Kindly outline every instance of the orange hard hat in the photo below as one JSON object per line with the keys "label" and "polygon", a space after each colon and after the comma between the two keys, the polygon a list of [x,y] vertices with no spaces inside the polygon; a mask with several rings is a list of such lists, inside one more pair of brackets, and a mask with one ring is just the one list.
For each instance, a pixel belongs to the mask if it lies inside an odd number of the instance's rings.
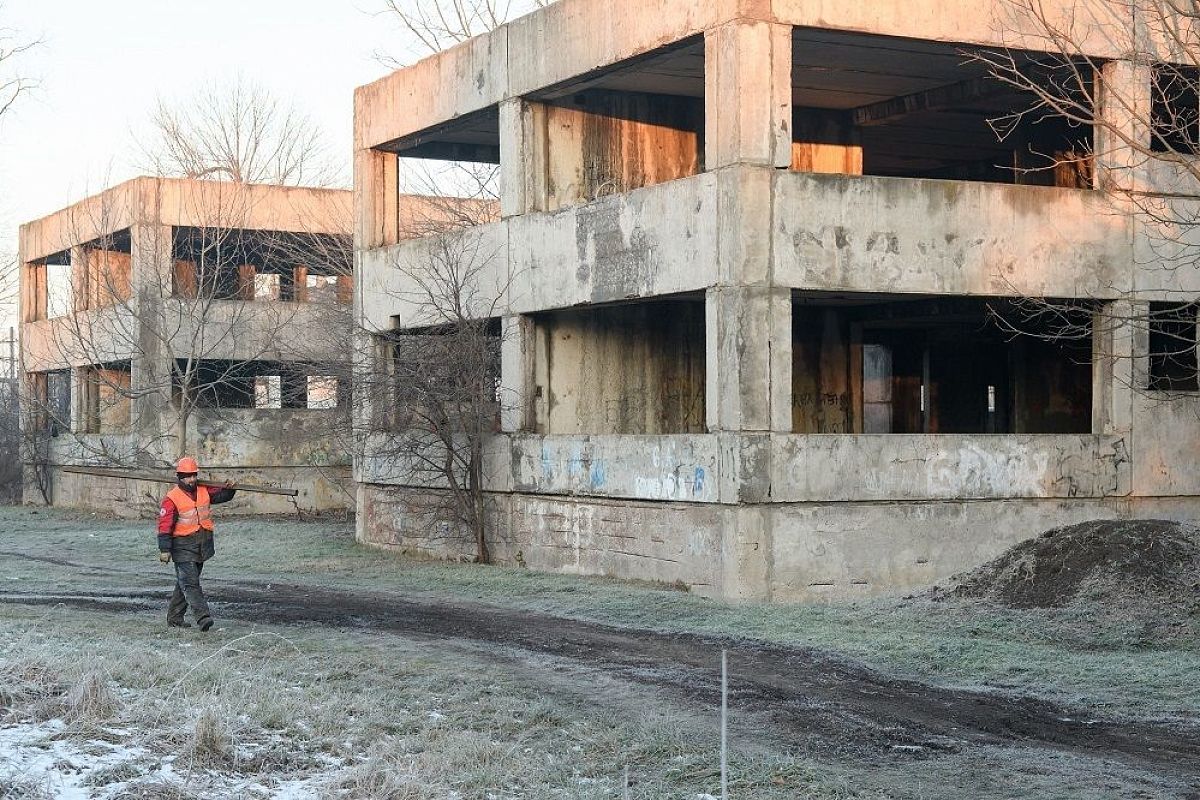
{"label": "orange hard hat", "polygon": [[197,463],[191,456],[185,456],[178,461],[176,468],[176,473],[187,474],[194,474],[199,472],[199,468]]}

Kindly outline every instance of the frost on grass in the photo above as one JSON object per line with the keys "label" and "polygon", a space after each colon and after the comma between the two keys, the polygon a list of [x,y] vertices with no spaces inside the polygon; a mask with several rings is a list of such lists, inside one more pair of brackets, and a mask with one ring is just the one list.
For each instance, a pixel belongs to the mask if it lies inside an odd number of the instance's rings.
{"label": "frost on grass", "polygon": [[120,711],[121,705],[114,691],[110,680],[105,674],[94,670],[86,673],[75,683],[62,699],[62,718],[69,722],[98,722],[110,719]]}
{"label": "frost on grass", "polygon": [[195,723],[191,740],[185,749],[185,756],[190,762],[200,766],[221,766],[234,760],[234,750],[231,733],[225,722],[213,707],[207,707],[201,713]]}

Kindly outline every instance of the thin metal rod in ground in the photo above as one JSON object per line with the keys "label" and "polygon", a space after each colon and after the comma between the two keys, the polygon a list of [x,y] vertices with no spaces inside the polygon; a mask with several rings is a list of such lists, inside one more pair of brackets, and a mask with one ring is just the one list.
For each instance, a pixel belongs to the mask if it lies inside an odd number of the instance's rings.
{"label": "thin metal rod in ground", "polygon": [[625,765],[623,776],[623,789],[622,796],[623,800],[631,800],[629,780],[629,765]]}
{"label": "thin metal rod in ground", "polygon": [[727,698],[728,688],[727,665],[727,650],[721,649],[721,704],[720,727],[720,768],[721,800],[728,800],[727,761],[727,721],[728,707]]}

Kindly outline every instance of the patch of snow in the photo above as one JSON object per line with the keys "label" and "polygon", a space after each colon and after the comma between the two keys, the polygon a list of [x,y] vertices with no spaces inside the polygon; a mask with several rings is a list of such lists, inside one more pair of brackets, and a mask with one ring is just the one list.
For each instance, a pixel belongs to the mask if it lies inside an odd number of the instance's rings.
{"label": "patch of snow", "polygon": [[89,800],[96,797],[119,797],[125,784],[115,783],[103,787],[103,795],[96,795],[97,787],[87,786],[88,779],[95,773],[111,767],[136,760],[146,755],[144,748],[124,746],[94,739],[80,743],[66,738],[55,738],[68,727],[61,719],[54,719],[46,722],[17,724],[0,730],[0,774],[42,785],[55,800]]}

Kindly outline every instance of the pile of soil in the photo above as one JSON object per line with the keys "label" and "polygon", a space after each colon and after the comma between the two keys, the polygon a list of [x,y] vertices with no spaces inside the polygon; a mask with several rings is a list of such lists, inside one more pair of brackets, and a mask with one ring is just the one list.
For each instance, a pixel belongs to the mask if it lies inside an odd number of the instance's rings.
{"label": "pile of soil", "polygon": [[1020,543],[975,570],[952,578],[949,589],[935,589],[935,598],[949,596],[984,599],[1013,609],[1072,609],[1093,616],[1095,622],[1127,623],[1139,628],[1145,637],[1157,639],[1195,634],[1200,627],[1200,527],[1163,520],[1099,520],[1049,530],[1035,538]]}

